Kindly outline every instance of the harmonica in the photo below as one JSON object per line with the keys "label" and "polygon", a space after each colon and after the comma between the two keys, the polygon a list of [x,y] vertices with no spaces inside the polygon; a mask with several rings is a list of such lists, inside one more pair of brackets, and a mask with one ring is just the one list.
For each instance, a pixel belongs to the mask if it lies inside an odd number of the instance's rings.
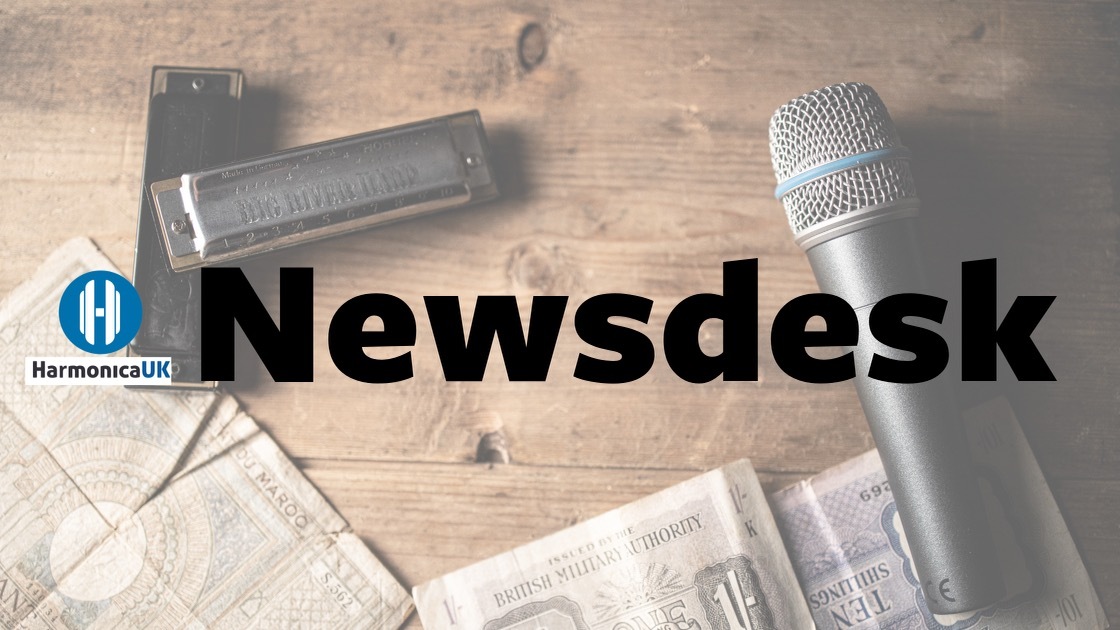
{"label": "harmonica", "polygon": [[240,70],[154,67],[149,98],[147,134],[138,217],[133,274],[133,283],[142,297],[143,315],[141,328],[128,349],[130,356],[171,357],[172,388],[209,389],[218,386],[215,381],[201,381],[200,318],[200,272],[174,273],[168,261],[146,190],[151,183],[185,172],[236,160],[239,115],[244,81]]}
{"label": "harmonica", "polygon": [[218,263],[226,263],[270,251],[397,220],[489,200],[499,196],[482,121],[476,110],[288,150],[267,156],[184,174],[180,177],[152,183],[150,191],[171,268],[181,271]]}

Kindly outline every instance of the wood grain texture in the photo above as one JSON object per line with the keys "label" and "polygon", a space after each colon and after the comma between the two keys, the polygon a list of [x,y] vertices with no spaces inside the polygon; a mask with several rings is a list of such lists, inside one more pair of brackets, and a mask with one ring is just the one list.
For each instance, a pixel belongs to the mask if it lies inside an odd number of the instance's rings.
{"label": "wood grain texture", "polygon": [[[1054,383],[1017,383],[1006,374],[998,388],[1009,394],[1085,556],[1111,619],[1119,619],[1120,479],[1120,302],[1120,6],[1113,2],[729,2],[578,3],[501,0],[394,3],[246,1],[223,7],[190,0],[170,4],[124,0],[53,3],[13,0],[0,7],[0,245],[5,253],[0,288],[5,293],[33,271],[49,250],[75,235],[90,235],[122,269],[131,267],[151,65],[239,66],[248,78],[243,147],[258,153],[472,108],[480,108],[499,161],[505,197],[497,203],[384,228],[253,261],[245,267],[266,304],[275,306],[277,266],[315,267],[315,383],[275,385],[251,360],[233,389],[408,584],[426,579],[745,455],[775,480],[822,470],[873,446],[851,385],[809,386],[783,375],[769,354],[769,323],[785,301],[817,289],[807,261],[794,243],[773,192],[766,128],[773,108],[801,93],[836,81],[863,80],[879,89],[911,150],[923,204],[923,242],[936,292],[955,300],[961,260],[999,257],[1001,308],[1017,293],[1059,296],[1033,337],[1059,379]],[[496,352],[482,383],[448,383],[443,377],[422,306],[424,295],[460,295],[469,319],[475,295],[512,294],[526,310],[533,295],[569,295],[569,309],[546,383],[509,383]],[[686,384],[674,375],[661,356],[660,337],[668,311],[687,294],[720,290],[722,261],[759,257],[759,383]],[[400,295],[419,316],[414,379],[394,385],[363,385],[336,372],[325,345],[330,316],[345,299],[367,291]],[[655,368],[636,384],[594,385],[572,378],[576,356],[590,349],[573,333],[572,312],[586,298],[604,292],[630,292],[655,300],[647,331],[659,348]],[[482,434],[501,431],[513,463],[482,470],[472,463]],[[532,43],[540,63],[527,69],[517,46],[528,24],[540,27]],[[723,327],[709,324],[700,332],[705,349],[719,351]]]}

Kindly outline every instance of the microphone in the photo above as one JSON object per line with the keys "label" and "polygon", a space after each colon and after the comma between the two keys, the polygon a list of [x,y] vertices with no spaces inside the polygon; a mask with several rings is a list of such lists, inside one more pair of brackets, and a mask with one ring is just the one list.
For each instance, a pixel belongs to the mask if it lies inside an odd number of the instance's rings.
{"label": "microphone", "polygon": [[875,341],[868,326],[869,312],[879,300],[899,293],[925,293],[926,284],[915,233],[919,203],[909,165],[909,151],[902,145],[884,104],[872,88],[859,82],[828,86],[795,99],[775,111],[769,126],[770,151],[778,185],[774,195],[783,202],[796,242],[805,250],[821,290],[843,298],[855,309],[860,325],[859,347],[849,349],[855,354],[857,392],[884,465],[927,604],[933,613],[944,614],[974,610],[995,603],[1004,593],[1004,586],[953,388],[946,373],[924,383],[896,384],[866,377],[873,353],[903,361],[913,356]]}

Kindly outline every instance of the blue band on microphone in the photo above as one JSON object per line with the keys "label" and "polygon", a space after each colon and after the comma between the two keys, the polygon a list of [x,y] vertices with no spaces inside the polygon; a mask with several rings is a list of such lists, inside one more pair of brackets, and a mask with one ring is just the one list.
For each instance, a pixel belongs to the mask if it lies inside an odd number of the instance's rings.
{"label": "blue band on microphone", "polygon": [[808,182],[824,176],[865,164],[892,159],[908,159],[911,155],[909,150],[905,147],[900,146],[886,149],[877,150],[846,157],[814,167],[787,179],[775,188],[775,198],[780,200],[783,196],[792,190]]}

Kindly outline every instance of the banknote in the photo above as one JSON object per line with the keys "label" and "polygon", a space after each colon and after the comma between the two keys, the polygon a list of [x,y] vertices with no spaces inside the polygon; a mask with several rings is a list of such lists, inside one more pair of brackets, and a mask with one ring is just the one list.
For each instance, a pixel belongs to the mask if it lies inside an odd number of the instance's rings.
{"label": "banknote", "polygon": [[705,474],[542,539],[414,588],[417,609],[425,628],[487,630],[757,630],[812,627],[812,621],[767,502],[750,462],[743,460]]}
{"label": "banknote", "polygon": [[[1095,629],[1108,627],[1099,599],[1041,471],[1006,399],[998,398],[965,413],[966,426],[1008,593],[1000,603],[979,611],[953,615],[932,615],[923,597],[889,485],[876,450],[776,493],[771,501],[818,629],[827,630],[882,628],[896,629],[965,630]],[[949,588],[937,596],[954,597]]]}
{"label": "banknote", "polygon": [[87,239],[74,239],[52,254],[33,278],[13,291],[0,307],[0,628],[309,628],[398,628],[412,609],[408,595],[346,523],[232,397],[215,393],[142,392],[115,387],[23,385],[23,357],[79,355],[63,335],[57,321],[58,298],[69,281],[89,269],[114,269]]}

